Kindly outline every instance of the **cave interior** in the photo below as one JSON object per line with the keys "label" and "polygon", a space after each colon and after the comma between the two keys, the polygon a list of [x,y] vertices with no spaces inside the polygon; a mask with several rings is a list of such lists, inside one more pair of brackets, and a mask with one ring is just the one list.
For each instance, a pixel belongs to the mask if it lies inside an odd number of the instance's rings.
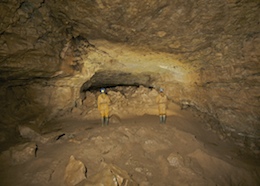
{"label": "cave interior", "polygon": [[[152,167],[149,173],[149,160],[144,160],[145,164],[136,169],[124,167],[122,162],[134,165],[134,156],[127,160],[112,154],[109,158],[102,150],[103,156],[94,153],[88,157],[74,149],[74,156],[86,164],[87,160],[95,163],[89,165],[89,170],[96,174],[102,165],[95,160],[113,164],[122,168],[109,167],[134,186],[134,180],[141,185],[188,185],[193,182],[197,185],[259,185],[260,164],[259,160],[260,144],[260,0],[209,0],[183,1],[162,0],[158,1],[146,0],[141,1],[135,0],[80,0],[76,1],[64,0],[57,1],[33,0],[1,0],[0,5],[0,93],[1,97],[0,124],[1,176],[3,185],[11,185],[17,182],[9,178],[13,175],[22,180],[21,185],[45,184],[60,185],[59,180],[63,175],[54,170],[65,166],[69,156],[63,146],[59,153],[65,153],[63,163],[56,163],[62,160],[50,161],[46,160],[46,164],[52,164],[53,173],[43,172],[46,168],[39,169],[39,174],[54,175],[52,179],[37,175],[29,166],[30,162],[37,162],[36,157],[30,155],[51,143],[62,145],[69,143],[77,129],[88,130],[99,136],[94,139],[85,134],[75,143],[82,146],[87,136],[102,148],[106,145],[97,140],[109,141],[113,136],[105,137],[107,130],[121,139],[122,127],[133,125],[132,131],[141,136],[150,133],[152,137],[162,140],[159,135],[166,135],[165,139],[172,140],[166,131],[172,131],[173,136],[185,131],[189,133],[182,140],[191,134],[206,144],[208,137],[203,138],[203,126],[211,132],[217,142],[210,143],[220,148],[213,150],[215,155],[208,153],[196,144],[197,149],[191,147],[192,142],[186,142],[193,152],[180,148],[178,154],[155,154],[163,149],[150,149],[146,146],[141,146],[145,153],[155,153],[153,167],[160,166],[159,174]],[[149,131],[155,129],[160,130],[157,120],[157,106],[155,99],[161,87],[168,98],[167,130],[163,133]],[[97,98],[100,93],[100,88],[106,88],[106,92],[111,100],[110,124],[106,130],[100,126],[100,115],[97,109]],[[229,159],[222,158],[220,163],[211,159],[217,157],[228,144],[235,145],[236,155],[225,155]],[[231,175],[235,168],[225,164],[215,172],[200,160],[200,156],[213,165],[222,164],[222,160],[234,165],[239,164],[239,170]],[[68,185],[77,185],[81,180],[81,185],[91,185],[85,176],[75,184],[66,168],[64,181]],[[227,178],[218,178],[212,174],[218,174],[222,171],[231,176]],[[27,177],[19,173],[22,166],[26,167]],[[180,178],[176,180],[169,179],[175,172]],[[234,180],[235,176],[239,176],[246,175],[244,180]],[[191,169],[196,172],[199,178],[191,176]],[[137,151],[139,147],[127,145],[133,151]],[[131,129],[127,127],[124,132],[132,143],[131,138],[126,131]],[[166,181],[161,181],[155,174],[163,176]],[[92,183],[99,183],[94,175]],[[194,156],[197,161],[189,164]],[[173,164],[174,158],[181,164]],[[71,156],[69,161],[74,162],[75,158]],[[114,159],[120,159],[119,164],[115,163]],[[152,123],[153,127],[147,127],[147,123]],[[33,146],[20,146],[29,143]],[[107,185],[114,185],[109,182],[107,177]],[[30,182],[31,177],[38,178]],[[149,128],[145,133],[143,127]],[[101,171],[104,179],[106,173]],[[59,148],[55,146],[48,150]],[[39,152],[43,159],[44,154]]]}

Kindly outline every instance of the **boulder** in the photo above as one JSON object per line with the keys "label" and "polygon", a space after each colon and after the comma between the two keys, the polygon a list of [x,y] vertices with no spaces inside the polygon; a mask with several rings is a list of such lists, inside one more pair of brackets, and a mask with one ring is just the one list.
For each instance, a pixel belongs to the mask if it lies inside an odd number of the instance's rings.
{"label": "boulder", "polygon": [[66,186],[72,186],[76,185],[82,181],[82,180],[86,179],[85,175],[86,171],[86,167],[85,166],[80,160],[76,160],[73,155],[71,155],[67,166],[66,167],[65,171],[64,180]]}
{"label": "boulder", "polygon": [[53,132],[42,135],[38,133],[29,127],[20,125],[19,127],[18,125],[18,129],[21,137],[25,139],[29,139],[30,141],[39,142],[43,144],[47,143],[48,142],[53,142],[57,141],[61,137],[65,135],[63,132]]}
{"label": "boulder", "polygon": [[94,175],[89,177],[87,180],[85,180],[76,186],[102,186],[100,185],[109,186],[138,186],[138,184],[130,178],[130,177],[127,172],[116,166],[111,164],[105,164],[103,169],[101,171]]}
{"label": "boulder", "polygon": [[6,151],[10,153],[6,153],[4,154],[9,154],[9,157],[11,161],[11,164],[15,165],[24,163],[29,160],[35,157],[36,148],[37,148],[36,144],[32,142],[28,142],[23,144],[17,145],[15,146],[10,148],[10,149]]}
{"label": "boulder", "polygon": [[40,134],[35,131],[29,127],[21,125],[19,125],[18,128],[20,134],[22,138],[29,139],[32,141],[36,141],[40,139],[41,138]]}

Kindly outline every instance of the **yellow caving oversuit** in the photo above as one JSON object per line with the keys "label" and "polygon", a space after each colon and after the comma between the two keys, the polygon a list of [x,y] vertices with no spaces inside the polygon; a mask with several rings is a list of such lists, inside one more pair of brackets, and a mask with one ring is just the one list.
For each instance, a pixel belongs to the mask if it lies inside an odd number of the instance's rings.
{"label": "yellow caving oversuit", "polygon": [[156,101],[158,105],[158,109],[159,113],[160,123],[166,123],[166,117],[167,101],[167,96],[164,94],[163,89],[160,89],[160,92],[156,99]]}
{"label": "yellow caving oversuit", "polygon": [[108,95],[105,94],[105,89],[101,89],[101,93],[98,97],[98,110],[100,111],[101,117],[102,126],[107,125],[108,125],[109,119],[109,108],[110,100],[108,96]]}

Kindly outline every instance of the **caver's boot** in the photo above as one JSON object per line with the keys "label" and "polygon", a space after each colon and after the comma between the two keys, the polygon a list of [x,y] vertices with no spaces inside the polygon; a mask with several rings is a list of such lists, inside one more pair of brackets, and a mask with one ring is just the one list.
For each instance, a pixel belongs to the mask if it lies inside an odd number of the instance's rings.
{"label": "caver's boot", "polygon": [[166,122],[166,115],[163,115],[162,118],[163,123],[165,124]]}
{"label": "caver's boot", "polygon": [[102,128],[105,124],[105,117],[103,117],[101,118]]}
{"label": "caver's boot", "polygon": [[107,126],[109,122],[109,118],[107,117],[105,117],[105,125]]}
{"label": "caver's boot", "polygon": [[160,121],[160,123],[163,123],[163,116],[161,115],[159,115]]}

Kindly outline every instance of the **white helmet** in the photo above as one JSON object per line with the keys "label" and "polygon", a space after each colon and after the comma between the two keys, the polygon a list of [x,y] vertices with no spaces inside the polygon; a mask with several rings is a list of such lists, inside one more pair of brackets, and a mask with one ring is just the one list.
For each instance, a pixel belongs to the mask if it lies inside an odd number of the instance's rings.
{"label": "white helmet", "polygon": [[105,88],[101,88],[100,91],[101,93],[105,93]]}
{"label": "white helmet", "polygon": [[160,92],[163,92],[165,90],[162,88],[160,88]]}

